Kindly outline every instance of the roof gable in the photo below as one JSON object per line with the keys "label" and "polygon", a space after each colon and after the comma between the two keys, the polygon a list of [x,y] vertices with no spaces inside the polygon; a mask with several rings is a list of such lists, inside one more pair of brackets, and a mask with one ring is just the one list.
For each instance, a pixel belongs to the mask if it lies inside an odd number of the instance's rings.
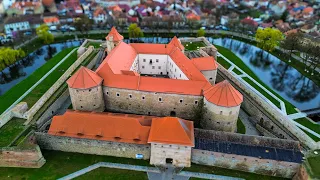
{"label": "roof gable", "polygon": [[124,39],[122,35],[119,34],[115,27],[112,27],[111,31],[109,33],[106,37],[106,40],[110,40],[111,41],[110,37],[111,39],[111,37],[113,38],[112,41],[122,41]]}
{"label": "roof gable", "polygon": [[83,89],[85,89],[97,86],[101,84],[103,79],[99,76],[93,71],[82,66],[78,71],[67,80],[67,84],[72,88]]}
{"label": "roof gable", "polygon": [[210,102],[219,106],[230,107],[237,106],[241,104],[243,100],[243,98],[242,94],[238,91],[226,80],[216,84],[210,88],[204,91],[204,97]]}
{"label": "roof gable", "polygon": [[165,117],[163,118],[154,118],[152,121],[151,129],[149,134],[148,143],[158,143],[171,144],[175,144],[194,147],[194,130],[193,123],[192,121],[188,121],[174,117]]}

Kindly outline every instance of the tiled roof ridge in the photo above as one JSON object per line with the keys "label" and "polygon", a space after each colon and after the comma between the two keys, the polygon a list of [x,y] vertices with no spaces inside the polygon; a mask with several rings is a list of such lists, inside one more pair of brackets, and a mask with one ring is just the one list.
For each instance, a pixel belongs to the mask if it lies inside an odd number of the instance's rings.
{"label": "tiled roof ridge", "polygon": [[[73,87],[74,84],[78,78],[81,72],[80,70],[84,67],[82,66],[78,71],[78,72],[73,82],[72,81],[72,85],[69,87]],[[84,85],[84,82],[83,83]]]}

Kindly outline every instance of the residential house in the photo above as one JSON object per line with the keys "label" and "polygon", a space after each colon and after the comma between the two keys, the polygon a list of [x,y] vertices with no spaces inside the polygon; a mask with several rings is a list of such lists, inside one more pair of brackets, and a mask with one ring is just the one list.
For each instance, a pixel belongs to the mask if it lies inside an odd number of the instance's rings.
{"label": "residential house", "polygon": [[94,20],[96,24],[101,23],[105,23],[107,20],[107,12],[102,8],[100,7],[96,9],[93,14],[93,20]]}
{"label": "residential house", "polygon": [[11,5],[7,10],[6,12],[8,16],[22,15],[35,14],[41,14],[44,12],[44,8],[41,2],[37,2],[33,1],[31,2],[19,1],[21,2],[16,2]]}
{"label": "residential house", "polygon": [[40,15],[22,15],[24,16],[10,17],[5,21],[4,29],[6,34],[8,35],[12,35],[16,32],[29,30],[34,29],[40,26],[43,22]]}
{"label": "residential house", "polygon": [[43,17],[43,19],[44,23],[48,25],[49,26],[55,25],[59,25],[60,23],[59,17],[57,16],[46,16],[48,17]]}

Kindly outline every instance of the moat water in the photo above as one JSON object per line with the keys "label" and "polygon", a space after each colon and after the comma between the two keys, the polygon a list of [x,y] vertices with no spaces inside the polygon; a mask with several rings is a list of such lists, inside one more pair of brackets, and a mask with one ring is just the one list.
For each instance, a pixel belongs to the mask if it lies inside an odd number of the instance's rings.
{"label": "moat water", "polygon": [[[320,88],[312,81],[305,77],[294,68],[283,62],[276,57],[252,45],[228,38],[219,39],[207,38],[211,43],[222,46],[229,49],[237,55],[264,83],[288,101],[301,110],[310,109],[320,107]],[[13,67],[5,69],[0,75],[0,95],[4,93],[12,87],[27,77],[44,64],[52,57],[63,49],[69,47],[73,47],[81,45],[80,41],[68,41],[70,42],[52,44],[50,49],[48,46],[44,46],[29,55],[17,65]],[[141,38],[138,40],[134,40],[134,42],[159,43],[168,43],[172,39],[168,38],[149,37],[147,38]],[[130,42],[128,39],[125,39],[126,44]],[[260,55],[262,51],[264,55]]]}
{"label": "moat water", "polygon": [[[298,71],[284,62],[280,60],[276,57],[266,52],[255,46],[236,40],[228,38],[223,38],[215,39],[209,38],[209,41],[217,45],[222,46],[229,49],[239,57],[264,83],[288,101],[301,110],[305,110],[320,107],[320,88],[312,81],[306,77],[305,77]],[[261,55],[262,51],[264,53]]]}
{"label": "moat water", "polygon": [[7,68],[0,72],[0,95],[4,94],[4,93],[17,84],[26,78],[36,70],[43,65],[48,61],[55,55],[65,48],[80,46],[81,42],[79,41],[70,41],[66,42],[53,44],[50,45],[50,47],[47,45],[43,46],[30,54],[21,60],[15,65]]}

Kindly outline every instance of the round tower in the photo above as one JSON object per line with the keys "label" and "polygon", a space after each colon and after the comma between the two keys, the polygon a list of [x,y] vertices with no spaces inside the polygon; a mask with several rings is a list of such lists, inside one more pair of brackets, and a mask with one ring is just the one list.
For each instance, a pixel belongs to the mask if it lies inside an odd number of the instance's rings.
{"label": "round tower", "polygon": [[229,132],[237,132],[237,122],[240,109],[240,106],[243,101],[243,97],[241,93],[234,88],[227,80],[223,81],[215,85],[204,91],[204,105],[205,111],[203,120],[201,124],[204,129],[208,129]]}
{"label": "round tower", "polygon": [[110,53],[112,49],[116,46],[123,40],[123,36],[119,34],[115,27],[112,27],[111,31],[109,33],[106,37],[107,52]]}
{"label": "round tower", "polygon": [[87,111],[103,112],[105,108],[103,93],[102,87],[102,83],[103,79],[94,72],[84,67],[81,67],[67,82],[72,103],[73,107],[74,110]]}

